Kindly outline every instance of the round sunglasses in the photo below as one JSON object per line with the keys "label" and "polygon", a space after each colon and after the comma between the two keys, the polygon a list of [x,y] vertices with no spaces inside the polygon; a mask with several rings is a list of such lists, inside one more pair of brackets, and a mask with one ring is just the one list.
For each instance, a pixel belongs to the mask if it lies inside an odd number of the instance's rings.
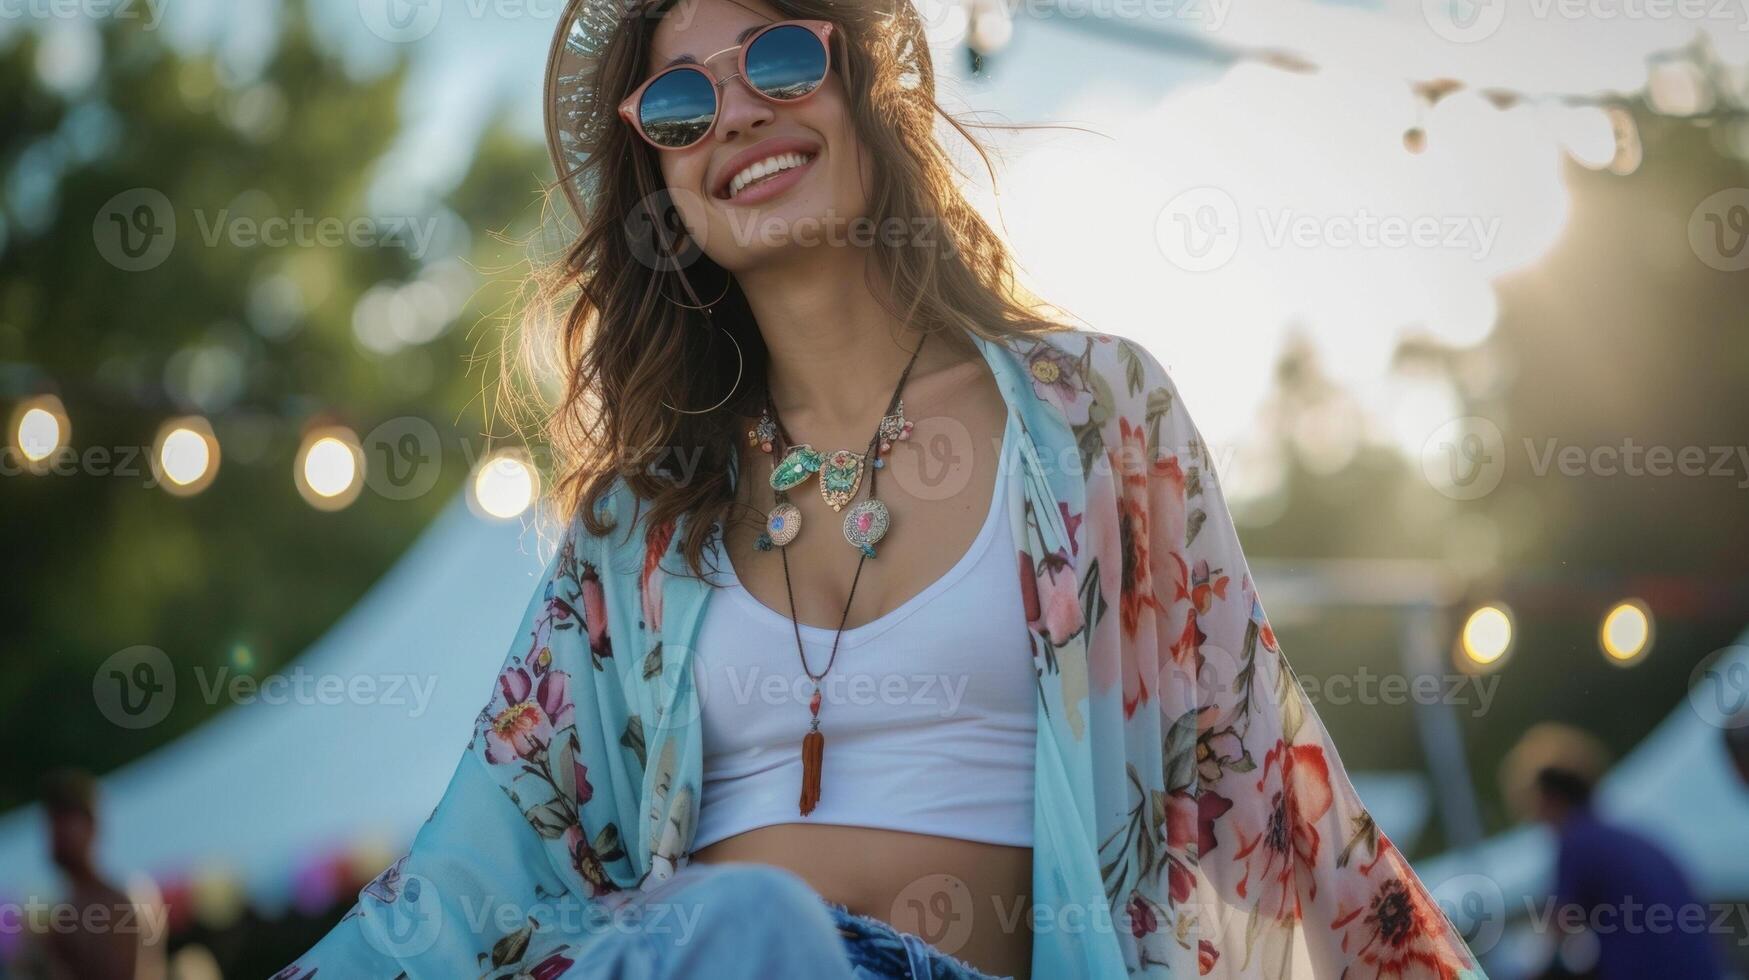
{"label": "round sunglasses", "polygon": [[794,103],[817,92],[829,71],[832,22],[813,20],[787,20],[764,25],[747,37],[742,43],[709,56],[705,61],[738,47],[737,72],[719,80],[703,63],[687,63],[670,66],[645,81],[620,104],[619,113],[641,137],[660,150],[681,150],[703,141],[713,129],[719,115],[721,87],[738,75],[757,95],[776,103]]}

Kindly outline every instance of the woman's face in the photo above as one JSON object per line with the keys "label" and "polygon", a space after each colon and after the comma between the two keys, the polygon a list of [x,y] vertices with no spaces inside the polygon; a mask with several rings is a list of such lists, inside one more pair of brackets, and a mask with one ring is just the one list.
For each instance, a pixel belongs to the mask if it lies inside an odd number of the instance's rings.
{"label": "woman's face", "polygon": [[[729,80],[719,88],[716,125],[705,139],[682,150],[654,150],[671,197],[693,239],[715,263],[733,272],[753,268],[792,248],[845,241],[844,228],[865,216],[868,193],[862,179],[866,162],[849,113],[836,55],[825,82],[811,95],[795,103],[775,103],[755,93],[737,72],[741,40],[749,31],[787,16],[761,0],[682,0],[659,23],[651,41],[651,76],[677,61],[700,61],[715,78]],[[749,183],[748,169],[760,163],[778,171]]]}

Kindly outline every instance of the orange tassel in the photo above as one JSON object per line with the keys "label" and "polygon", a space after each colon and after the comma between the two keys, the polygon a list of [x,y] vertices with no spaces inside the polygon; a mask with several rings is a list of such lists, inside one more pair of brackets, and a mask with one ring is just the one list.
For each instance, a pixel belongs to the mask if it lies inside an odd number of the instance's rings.
{"label": "orange tassel", "polygon": [[800,801],[800,813],[805,816],[814,809],[819,799],[820,793],[824,738],[821,732],[816,729],[811,731],[804,737],[802,749],[803,774]]}

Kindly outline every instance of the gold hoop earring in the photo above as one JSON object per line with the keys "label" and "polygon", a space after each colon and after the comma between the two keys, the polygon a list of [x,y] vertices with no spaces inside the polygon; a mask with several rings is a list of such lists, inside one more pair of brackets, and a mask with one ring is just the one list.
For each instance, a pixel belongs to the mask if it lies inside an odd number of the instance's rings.
{"label": "gold hoop earring", "polygon": [[737,353],[737,378],[727,394],[715,405],[703,410],[684,410],[668,404],[665,400],[661,401],[662,405],[670,410],[684,414],[705,414],[713,411],[725,404],[738,388],[744,369],[744,358],[739,343],[732,333],[719,327],[715,333],[727,336],[734,345]]}
{"label": "gold hoop earring", "polygon": [[[726,297],[734,282],[732,274],[728,274],[723,292],[709,304],[701,306],[693,306],[675,301],[664,292],[664,297],[668,299],[672,304],[684,309],[704,312],[709,316],[714,306]],[[699,298],[692,288],[688,279],[683,274],[680,279],[683,286],[692,300],[697,301]]]}

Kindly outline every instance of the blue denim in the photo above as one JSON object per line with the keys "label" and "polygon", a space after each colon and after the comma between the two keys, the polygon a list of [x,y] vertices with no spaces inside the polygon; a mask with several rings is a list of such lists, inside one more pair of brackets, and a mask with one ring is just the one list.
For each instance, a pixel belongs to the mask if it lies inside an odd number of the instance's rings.
{"label": "blue denim", "polygon": [[650,891],[616,893],[597,901],[624,914],[639,905],[648,928],[599,931],[570,950],[571,963],[560,971],[532,974],[546,980],[767,980],[795,977],[810,980],[995,980],[915,937],[826,900],[792,872],[762,864],[729,862],[706,865],[690,864]]}
{"label": "blue denim", "polygon": [[932,946],[916,935],[900,932],[881,920],[855,914],[840,904],[823,899],[842,935],[853,973],[858,980],[995,980],[988,975]]}

